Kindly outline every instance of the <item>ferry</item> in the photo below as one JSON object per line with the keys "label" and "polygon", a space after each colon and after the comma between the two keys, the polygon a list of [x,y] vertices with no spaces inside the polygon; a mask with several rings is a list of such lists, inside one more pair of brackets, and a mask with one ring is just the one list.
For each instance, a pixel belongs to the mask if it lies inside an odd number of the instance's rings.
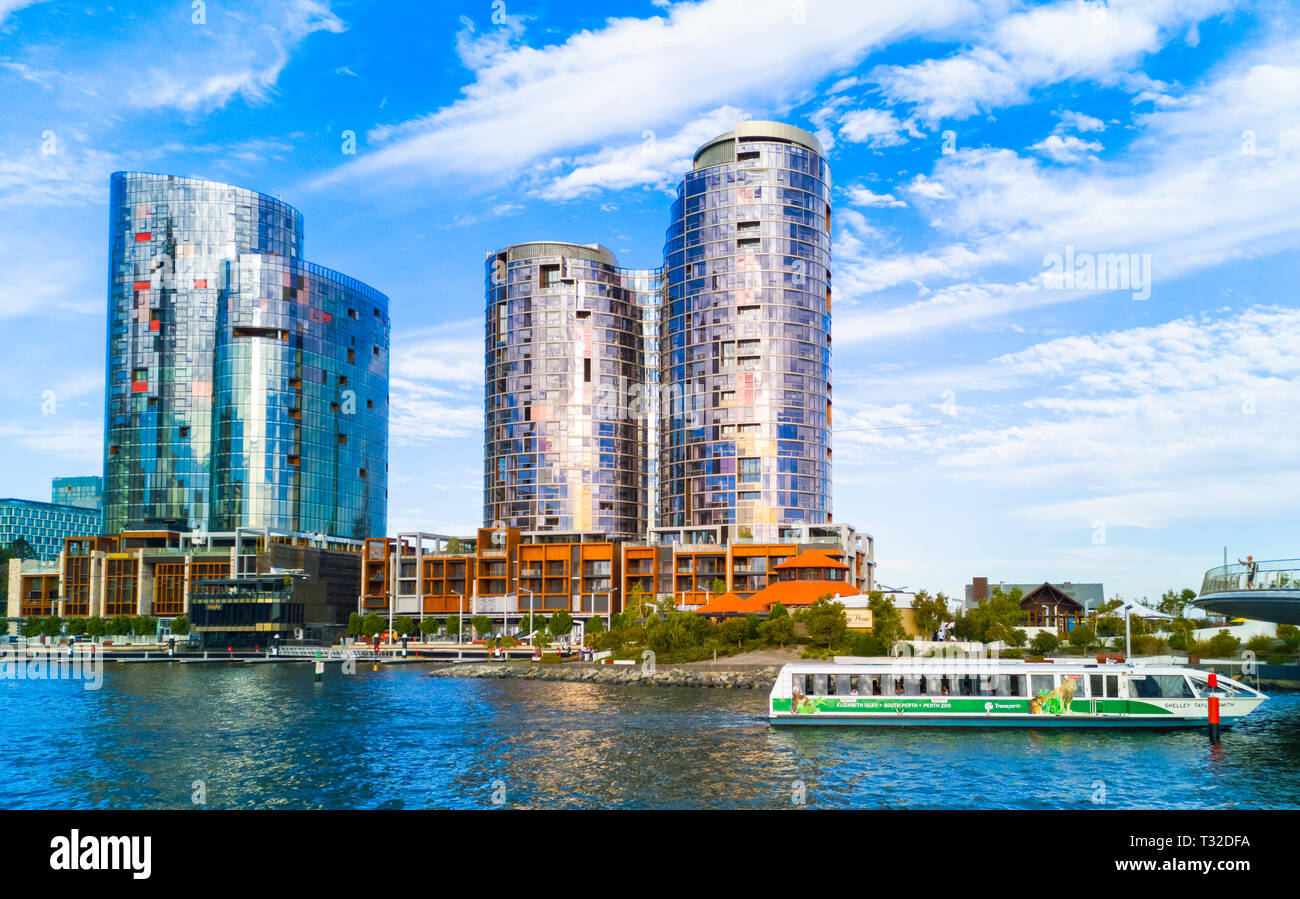
{"label": "ferry", "polygon": [[769,722],[773,725],[849,725],[1175,728],[1207,727],[1209,696],[1218,696],[1221,728],[1230,727],[1254,711],[1268,697],[1243,683],[1219,675],[1212,693],[1206,671],[1171,665],[1114,664],[1083,661],[1038,663],[1011,661],[897,658],[893,659],[788,663],[782,668],[769,696]]}

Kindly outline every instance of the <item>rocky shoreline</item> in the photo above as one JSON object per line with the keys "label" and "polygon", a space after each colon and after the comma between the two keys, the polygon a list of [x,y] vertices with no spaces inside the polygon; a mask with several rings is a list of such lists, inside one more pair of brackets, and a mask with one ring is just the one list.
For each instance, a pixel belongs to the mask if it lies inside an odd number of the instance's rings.
{"label": "rocky shoreline", "polygon": [[777,667],[767,667],[756,671],[702,670],[671,666],[659,666],[653,674],[643,672],[640,666],[488,663],[452,664],[430,672],[431,677],[488,678],[507,678],[620,685],[711,687],[737,689],[770,690],[778,671]]}

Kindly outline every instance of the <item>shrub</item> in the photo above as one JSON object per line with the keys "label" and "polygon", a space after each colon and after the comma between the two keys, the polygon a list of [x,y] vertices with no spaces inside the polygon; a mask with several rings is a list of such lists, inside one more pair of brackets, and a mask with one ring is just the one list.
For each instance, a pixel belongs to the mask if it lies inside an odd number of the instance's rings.
{"label": "shrub", "polygon": [[734,643],[739,648],[743,642],[748,637],[750,624],[745,618],[729,618],[721,624],[720,631],[722,638],[728,643]]}
{"label": "shrub", "polygon": [[788,643],[793,642],[794,636],[794,622],[786,613],[779,617],[771,618],[759,625],[759,637],[765,644],[775,644],[783,647]]}
{"label": "shrub", "polygon": [[1262,654],[1272,652],[1275,644],[1275,639],[1263,634],[1257,634],[1246,641],[1245,648],[1258,654]]}
{"label": "shrub", "polygon": [[173,635],[180,636],[185,636],[189,634],[190,629],[188,620],[186,616],[178,616],[172,619],[170,628]]}
{"label": "shrub", "polygon": [[1034,637],[1030,643],[1030,649],[1037,655],[1042,656],[1055,651],[1059,647],[1060,643],[1059,638],[1047,631],[1041,631]]}
{"label": "shrub", "polygon": [[1226,657],[1235,655],[1239,650],[1241,643],[1240,639],[1225,631],[1214,635],[1208,642],[1206,647],[1211,657]]}
{"label": "shrub", "polygon": [[1300,648],[1300,627],[1290,624],[1279,624],[1277,628],[1277,636],[1283,643],[1287,653],[1295,654]]}

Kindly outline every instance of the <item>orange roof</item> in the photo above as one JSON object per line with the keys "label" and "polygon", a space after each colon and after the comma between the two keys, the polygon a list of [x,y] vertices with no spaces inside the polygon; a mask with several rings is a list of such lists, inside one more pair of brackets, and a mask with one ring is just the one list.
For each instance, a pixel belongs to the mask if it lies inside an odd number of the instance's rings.
{"label": "orange roof", "polygon": [[830,568],[840,570],[848,570],[849,566],[827,555],[828,550],[806,550],[798,555],[773,566],[773,570],[778,570],[798,568]]}
{"label": "orange roof", "polygon": [[859,595],[861,591],[849,583],[842,581],[806,581],[793,580],[774,582],[744,601],[743,612],[765,612],[774,603],[778,602],[787,607],[811,605],[823,596],[830,595],[834,598],[844,596]]}
{"label": "orange roof", "polygon": [[694,610],[696,614],[706,615],[743,614],[752,610],[743,607],[747,602],[732,591],[713,597],[704,605]]}

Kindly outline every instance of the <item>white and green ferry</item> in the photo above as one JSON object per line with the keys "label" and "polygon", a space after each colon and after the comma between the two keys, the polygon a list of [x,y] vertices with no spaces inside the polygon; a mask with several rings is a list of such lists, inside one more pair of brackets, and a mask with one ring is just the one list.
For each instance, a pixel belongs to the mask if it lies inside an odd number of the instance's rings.
{"label": "white and green ferry", "polygon": [[1005,661],[898,658],[877,660],[789,663],[782,668],[770,694],[769,720],[772,725],[1010,726],[1033,727],[1206,727],[1210,695],[1218,696],[1221,727],[1228,728],[1254,711],[1268,697],[1244,684],[1220,675],[1212,693],[1206,671],[1170,665],[1152,665]]}

